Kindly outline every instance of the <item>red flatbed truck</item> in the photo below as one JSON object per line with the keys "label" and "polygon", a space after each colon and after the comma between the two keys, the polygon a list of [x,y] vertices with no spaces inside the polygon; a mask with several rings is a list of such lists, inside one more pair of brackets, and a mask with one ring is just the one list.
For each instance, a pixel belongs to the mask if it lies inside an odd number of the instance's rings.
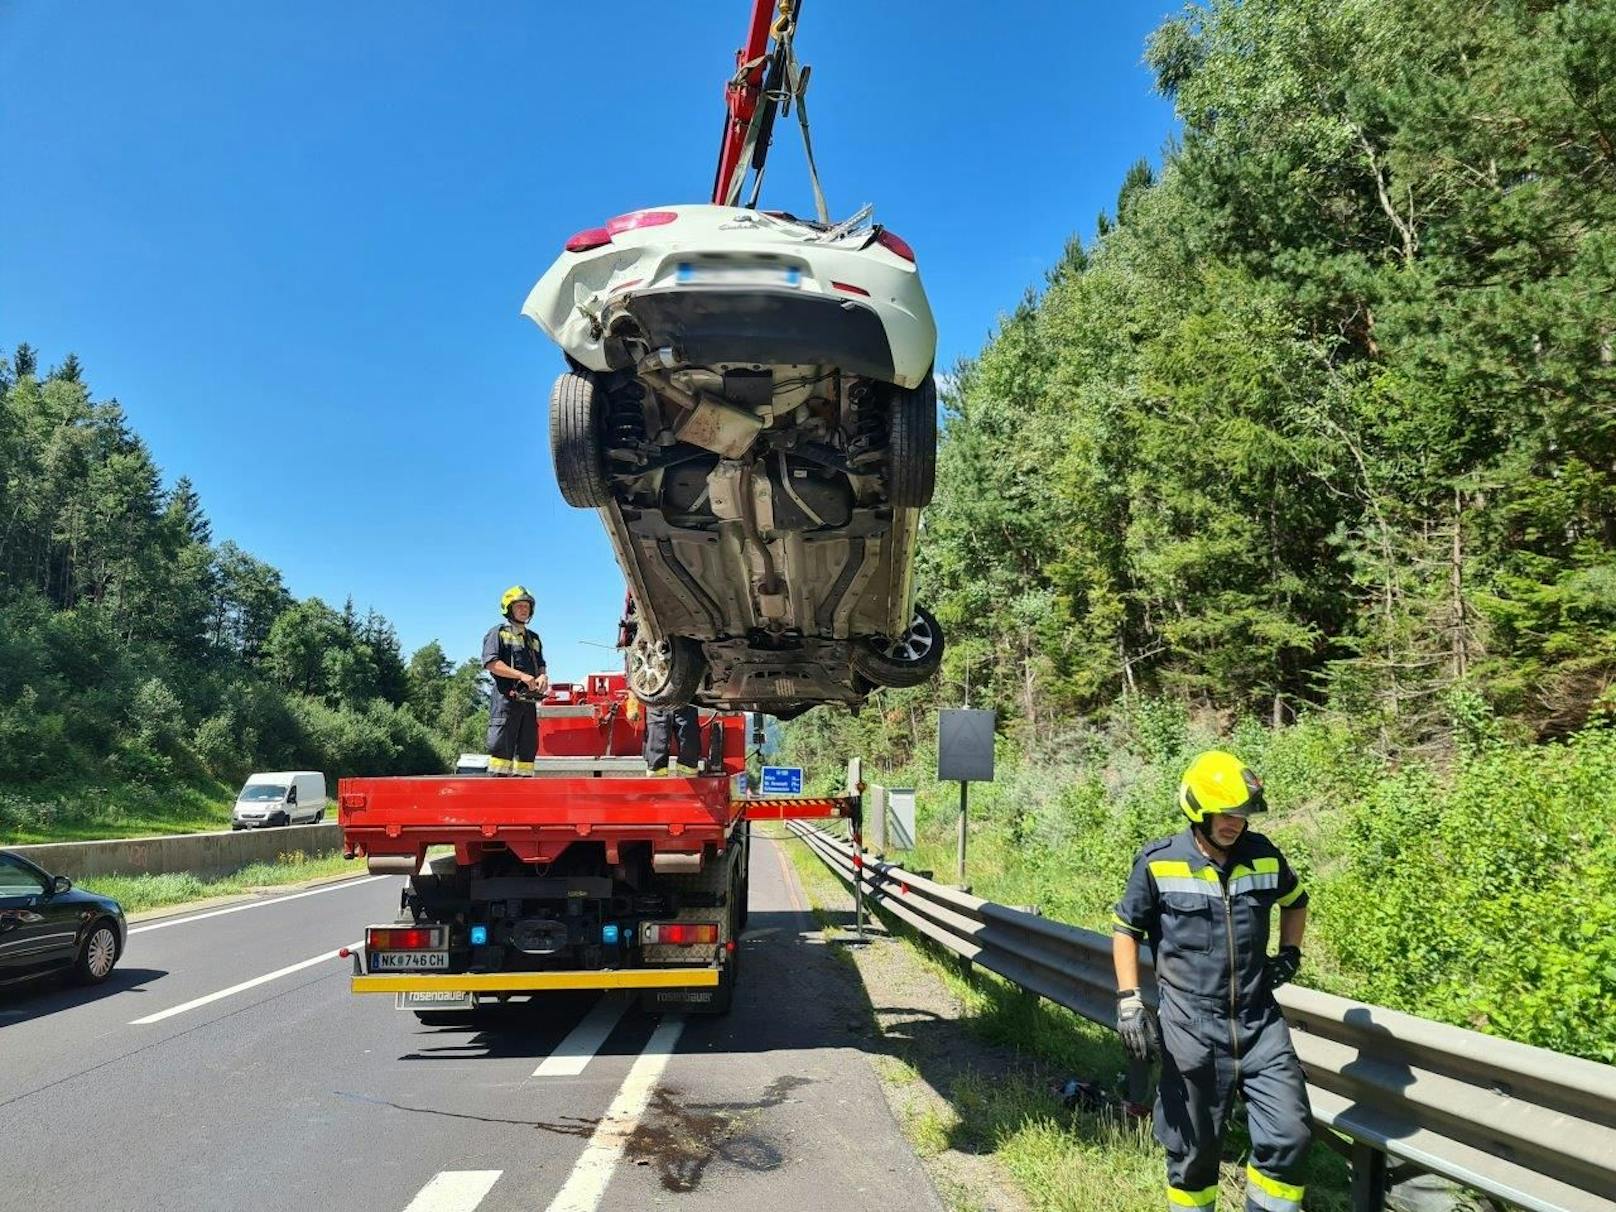
{"label": "red flatbed truck", "polygon": [[[539,748],[534,777],[436,776],[343,779],[337,796],[346,857],[364,858],[371,872],[408,875],[397,922],[367,928],[365,948],[354,953],[353,992],[390,994],[424,1019],[560,989],[634,989],[650,1008],[722,1013],[729,1009],[738,972],[737,942],[747,916],[749,828],[754,819],[859,818],[859,797],[758,799],[734,794],[734,777],[745,770],[748,737],[743,713],[716,713],[701,720],[703,762],[696,777],[648,776],[643,760],[644,716],[621,674],[590,674],[582,684],[554,684],[538,707]],[[428,850],[449,847],[455,852],[428,860]]]}

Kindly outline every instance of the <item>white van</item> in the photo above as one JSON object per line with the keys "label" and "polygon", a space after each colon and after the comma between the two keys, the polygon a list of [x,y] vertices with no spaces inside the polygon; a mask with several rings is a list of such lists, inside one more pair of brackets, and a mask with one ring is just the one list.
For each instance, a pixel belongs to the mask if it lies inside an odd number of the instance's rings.
{"label": "white van", "polygon": [[232,829],[320,822],[327,807],[325,778],[322,772],[302,772],[252,773],[238,795],[232,811]]}

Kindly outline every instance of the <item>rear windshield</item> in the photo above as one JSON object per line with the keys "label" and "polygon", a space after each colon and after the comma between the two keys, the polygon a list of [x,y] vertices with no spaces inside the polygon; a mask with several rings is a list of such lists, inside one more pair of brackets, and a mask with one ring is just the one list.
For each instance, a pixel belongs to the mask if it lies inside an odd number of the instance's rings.
{"label": "rear windshield", "polygon": [[285,799],[287,788],[283,785],[257,784],[249,784],[242,791],[238,798],[238,802],[258,802],[279,801]]}

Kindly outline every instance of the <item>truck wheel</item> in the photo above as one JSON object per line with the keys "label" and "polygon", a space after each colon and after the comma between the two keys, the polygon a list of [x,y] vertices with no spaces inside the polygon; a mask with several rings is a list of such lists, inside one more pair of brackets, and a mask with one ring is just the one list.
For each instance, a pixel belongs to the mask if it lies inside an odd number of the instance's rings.
{"label": "truck wheel", "polygon": [[629,689],[647,706],[681,706],[689,703],[699,687],[705,672],[705,662],[698,643],[686,637],[674,637],[660,640],[650,637],[642,626],[624,655]]}
{"label": "truck wheel", "polygon": [[922,508],[930,503],[934,495],[937,439],[936,409],[937,405],[935,380],[929,373],[920,386],[914,389],[897,389],[892,402],[886,478],[888,499],[893,506]]}
{"label": "truck wheel", "polygon": [[606,401],[593,376],[569,370],[558,377],[552,389],[550,403],[550,435],[556,480],[563,499],[570,505],[579,508],[598,508],[611,503],[611,493],[606,475],[602,439]]}
{"label": "truck wheel", "polygon": [[866,638],[855,642],[852,651],[852,662],[856,671],[879,685],[898,688],[918,686],[932,678],[940,667],[944,648],[943,633],[935,617],[923,607],[916,606],[913,619],[903,635],[894,639]]}

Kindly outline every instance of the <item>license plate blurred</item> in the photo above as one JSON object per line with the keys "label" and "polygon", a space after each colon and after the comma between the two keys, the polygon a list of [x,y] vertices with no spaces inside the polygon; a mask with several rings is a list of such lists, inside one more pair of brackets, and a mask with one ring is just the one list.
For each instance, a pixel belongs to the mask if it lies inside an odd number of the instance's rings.
{"label": "license plate blurred", "polygon": [[376,952],[369,955],[370,967],[373,971],[405,970],[418,971],[448,970],[449,966],[449,953],[442,951],[402,951],[398,952]]}
{"label": "license plate blurred", "polygon": [[801,285],[802,271],[794,266],[783,266],[758,263],[720,263],[698,262],[694,263],[681,263],[677,266],[676,281],[681,284],[695,283],[716,284],[754,284],[795,287]]}
{"label": "license plate blurred", "polygon": [[475,1010],[475,995],[469,992],[451,991],[423,991],[421,992],[401,992],[396,995],[396,1008],[403,1010],[416,1009],[451,1010]]}

